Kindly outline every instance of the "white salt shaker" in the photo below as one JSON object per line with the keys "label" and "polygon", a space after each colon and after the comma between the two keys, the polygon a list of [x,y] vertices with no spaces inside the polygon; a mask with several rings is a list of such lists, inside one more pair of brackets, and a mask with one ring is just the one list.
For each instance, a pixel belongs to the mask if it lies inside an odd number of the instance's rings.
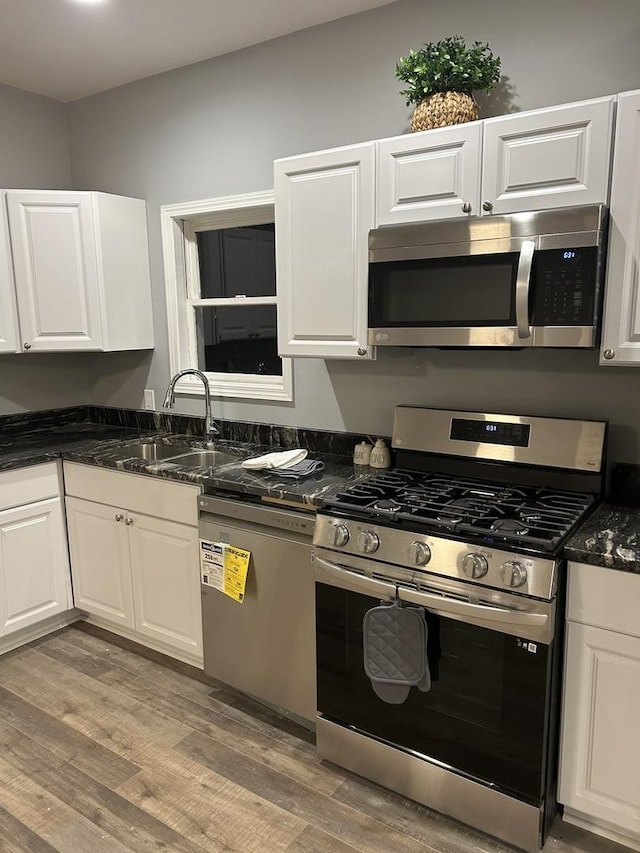
{"label": "white salt shaker", "polygon": [[370,467],[382,469],[385,468],[389,468],[391,464],[391,458],[390,451],[383,439],[377,439],[375,445],[371,451],[369,463]]}
{"label": "white salt shaker", "polygon": [[372,447],[368,442],[364,441],[356,445],[354,449],[353,462],[354,465],[358,465],[369,466]]}

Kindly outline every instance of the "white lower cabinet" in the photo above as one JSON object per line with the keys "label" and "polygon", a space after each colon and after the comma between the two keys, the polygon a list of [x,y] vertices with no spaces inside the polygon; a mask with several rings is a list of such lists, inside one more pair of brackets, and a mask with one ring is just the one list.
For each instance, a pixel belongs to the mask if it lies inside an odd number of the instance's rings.
{"label": "white lower cabinet", "polygon": [[[67,544],[60,492],[57,463],[46,464],[12,471],[0,475],[0,641],[0,650],[4,651],[51,629],[50,618],[64,613],[72,608]],[[13,642],[4,638],[23,637]]]}
{"label": "white lower cabinet", "polygon": [[568,627],[567,631],[559,799],[565,806],[565,819],[640,851],[640,729],[638,725],[638,709],[640,705],[640,628],[635,610],[640,590],[640,579],[637,575],[575,563],[569,569]]}
{"label": "white lower cabinet", "polygon": [[66,500],[75,606],[88,614],[90,621],[150,647],[197,666],[202,666],[202,628],[198,555],[197,498],[199,487],[157,480],[139,475],[109,471],[73,464],[65,464]]}

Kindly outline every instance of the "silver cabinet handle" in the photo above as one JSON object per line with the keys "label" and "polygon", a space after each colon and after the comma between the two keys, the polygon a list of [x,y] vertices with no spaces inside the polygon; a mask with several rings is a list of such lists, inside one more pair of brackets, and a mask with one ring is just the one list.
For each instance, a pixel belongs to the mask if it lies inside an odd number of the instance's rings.
{"label": "silver cabinet handle", "polygon": [[462,206],[462,212],[465,213],[470,213],[472,209],[472,205],[468,202],[464,202]]}
{"label": "silver cabinet handle", "polygon": [[517,269],[515,298],[516,318],[518,337],[522,339],[530,337],[531,333],[529,321],[529,296],[530,282],[533,260],[536,245],[534,241],[524,240],[522,244]]}
{"label": "silver cabinet handle", "polygon": [[25,350],[27,350],[31,349],[31,344],[27,342],[24,342],[23,346]]}
{"label": "silver cabinet handle", "polygon": [[117,513],[115,516],[115,520],[118,522],[120,522],[122,521],[124,516],[120,513]]}
{"label": "silver cabinet handle", "polygon": [[493,203],[487,200],[483,202],[482,207],[484,211],[489,212],[493,210]]}
{"label": "silver cabinet handle", "polygon": [[134,522],[133,518],[128,517],[128,518],[125,519],[125,525],[129,526],[133,524]]}
{"label": "silver cabinet handle", "polygon": [[374,579],[354,573],[312,554],[312,558],[315,568],[315,576],[317,581],[341,588],[378,598],[396,599],[396,588],[394,584]]}

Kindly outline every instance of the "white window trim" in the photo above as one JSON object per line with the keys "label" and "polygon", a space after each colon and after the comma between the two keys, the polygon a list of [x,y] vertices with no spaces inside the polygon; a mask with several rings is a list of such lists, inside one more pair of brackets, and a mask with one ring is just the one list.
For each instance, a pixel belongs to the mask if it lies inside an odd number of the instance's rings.
{"label": "white window trim", "polygon": [[[270,223],[274,221],[274,191],[267,191],[161,206],[161,220],[168,329],[170,369],[172,376],[180,370],[190,367],[197,367],[197,355],[193,345],[195,341],[193,308],[199,301],[209,305],[219,301],[227,305],[233,300],[192,300],[187,305],[188,282],[198,281],[198,263],[195,236],[197,231],[219,228]],[[207,373],[212,397],[293,401],[292,362],[290,358],[282,358],[283,376],[267,376],[240,374]],[[196,377],[189,376],[179,381],[175,389],[177,393],[205,395],[203,385]],[[242,300],[243,304],[277,304],[277,297],[253,297]]]}

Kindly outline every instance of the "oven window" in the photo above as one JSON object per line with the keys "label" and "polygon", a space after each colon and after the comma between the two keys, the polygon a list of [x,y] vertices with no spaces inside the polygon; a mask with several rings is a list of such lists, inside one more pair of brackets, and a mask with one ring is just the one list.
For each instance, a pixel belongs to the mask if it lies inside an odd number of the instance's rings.
{"label": "oven window", "polygon": [[430,692],[422,693],[414,686],[404,704],[387,704],[374,693],[363,665],[363,619],[367,610],[379,604],[379,600],[323,584],[316,584],[318,711],[324,716],[394,745],[411,750],[444,763],[470,776],[537,804],[541,801],[545,782],[548,692],[551,656],[548,647],[537,643],[533,651],[522,639],[427,612],[428,655],[432,681]]}
{"label": "oven window", "polygon": [[394,262],[380,262],[370,265],[370,305],[369,326],[374,327],[463,327],[515,325],[515,284],[518,256],[515,252],[507,254]]}

